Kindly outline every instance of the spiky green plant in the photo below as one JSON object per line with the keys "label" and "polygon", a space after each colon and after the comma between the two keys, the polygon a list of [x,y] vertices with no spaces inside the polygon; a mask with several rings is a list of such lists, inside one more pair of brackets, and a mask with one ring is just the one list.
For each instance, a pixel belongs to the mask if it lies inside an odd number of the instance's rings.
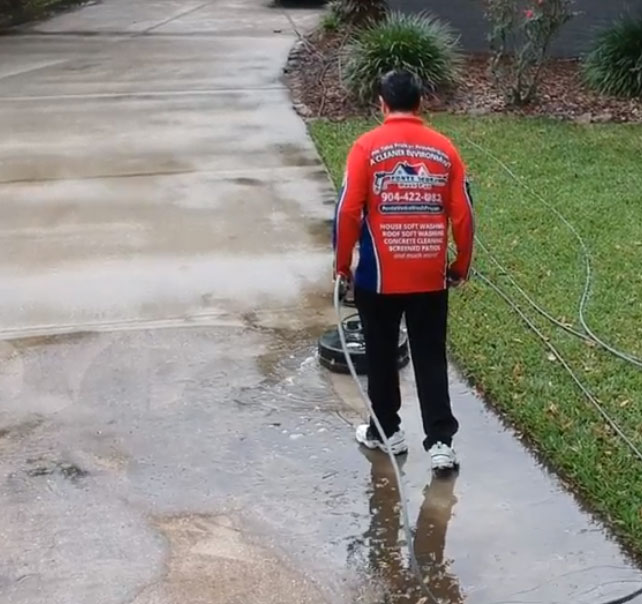
{"label": "spiky green plant", "polygon": [[636,17],[630,17],[622,18],[611,27],[599,35],[593,48],[584,60],[583,71],[586,82],[592,88],[604,94],[627,97],[642,97],[642,16]]}
{"label": "spiky green plant", "polygon": [[338,31],[344,21],[344,17],[342,11],[342,4],[341,0],[333,0],[332,2],[328,3],[321,21],[321,26],[324,31],[329,32]]}
{"label": "spiky green plant", "polygon": [[458,40],[449,25],[428,14],[410,15],[395,12],[389,14],[382,22],[373,24],[358,32],[348,49],[348,58],[345,71],[345,83],[348,88],[361,103],[368,104],[376,98],[378,84],[381,76],[392,69],[403,68],[415,74],[421,81],[426,92],[452,87],[456,83],[461,62]]}
{"label": "spiky green plant", "polygon": [[384,18],[388,10],[388,5],[387,0],[336,0],[333,4],[333,9],[340,17],[343,22],[350,25],[363,26],[379,21]]}

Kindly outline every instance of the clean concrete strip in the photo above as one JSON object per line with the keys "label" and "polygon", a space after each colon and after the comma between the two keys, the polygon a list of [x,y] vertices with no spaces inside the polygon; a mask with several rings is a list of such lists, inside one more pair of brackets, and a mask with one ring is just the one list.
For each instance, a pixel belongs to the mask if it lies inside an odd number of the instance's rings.
{"label": "clean concrete strip", "polygon": [[28,74],[33,75],[35,72],[52,67],[61,65],[67,63],[68,59],[60,59],[62,60],[47,61],[42,63],[11,71],[5,72],[0,72],[0,81],[8,79],[12,77],[24,75]]}
{"label": "clean concrete strip", "polygon": [[[80,177],[29,178],[10,180],[0,180],[0,185],[12,185],[63,182],[76,183],[84,181],[107,179],[133,179],[151,177],[158,177],[192,175],[212,175],[222,179],[241,178],[247,174],[247,170],[235,170],[227,169],[225,170],[184,170],[149,172],[141,172],[102,174]],[[282,166],[271,168],[256,168],[252,170],[253,176],[272,175],[280,175],[286,176],[293,173],[302,172],[310,172],[310,166]]]}
{"label": "clean concrete strip", "polygon": [[8,103],[15,102],[44,101],[108,99],[150,97],[167,97],[198,96],[202,95],[207,96],[223,94],[240,91],[247,91],[254,92],[278,90],[285,90],[285,86],[258,86],[256,87],[234,88],[200,89],[192,89],[180,91],[172,90],[165,91],[159,90],[104,93],[97,93],[53,95],[11,96],[0,96],[0,102],[4,102]]}

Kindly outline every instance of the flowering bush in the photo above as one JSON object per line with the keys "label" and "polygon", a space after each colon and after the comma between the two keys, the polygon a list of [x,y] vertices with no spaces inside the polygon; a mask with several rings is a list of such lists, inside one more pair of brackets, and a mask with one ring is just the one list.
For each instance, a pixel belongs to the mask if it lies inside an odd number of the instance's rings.
{"label": "flowering bush", "polygon": [[552,42],[559,31],[575,14],[572,9],[575,0],[529,0],[525,2],[518,0],[485,0],[487,18],[491,23],[490,42],[493,55],[491,67],[496,82],[504,91],[510,103],[520,105],[530,103],[536,94],[541,69],[549,51]]}

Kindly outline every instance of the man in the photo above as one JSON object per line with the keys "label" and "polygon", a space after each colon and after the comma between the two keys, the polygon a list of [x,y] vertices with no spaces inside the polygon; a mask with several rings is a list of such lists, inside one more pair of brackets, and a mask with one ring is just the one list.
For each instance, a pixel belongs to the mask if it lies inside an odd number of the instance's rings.
{"label": "man", "polygon": [[[358,139],[349,153],[344,181],[335,217],[335,276],[350,282],[353,249],[359,240],[359,261],[354,280],[355,301],[363,323],[368,367],[368,394],[394,454],[406,453],[407,447],[398,412],[401,405],[398,369],[398,346],[401,318],[405,315],[425,435],[424,446],[429,453],[433,470],[451,469],[459,465],[451,442],[459,427],[450,405],[446,352],[448,288],[467,280],[473,252],[474,228],[472,204],[463,163],[453,144],[444,136],[426,126],[418,115],[421,101],[421,85],[413,75],[404,71],[392,71],[382,78],[380,92],[384,123]],[[358,426],[356,440],[366,448],[385,448],[372,419],[369,425]],[[452,230],[457,253],[453,263],[448,267],[448,227]]]}

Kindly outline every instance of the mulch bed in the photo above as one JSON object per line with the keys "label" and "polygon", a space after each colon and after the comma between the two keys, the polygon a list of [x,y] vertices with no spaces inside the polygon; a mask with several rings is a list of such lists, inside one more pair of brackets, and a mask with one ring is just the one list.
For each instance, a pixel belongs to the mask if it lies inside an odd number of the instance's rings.
{"label": "mulch bed", "polygon": [[[544,66],[537,101],[527,107],[519,108],[507,107],[501,92],[496,89],[488,72],[488,56],[467,55],[463,71],[465,77],[456,90],[450,94],[427,98],[425,104],[427,110],[480,115],[494,113],[510,113],[520,115],[545,116],[585,123],[596,122],[642,122],[642,99],[621,99],[597,95],[583,85],[577,60],[552,60]],[[285,69],[286,79],[292,91],[295,109],[305,118],[320,117],[337,119],[364,114],[364,108],[356,104],[342,84],[342,69],[346,62],[349,34],[326,33],[318,30],[299,41],[293,49]]]}

